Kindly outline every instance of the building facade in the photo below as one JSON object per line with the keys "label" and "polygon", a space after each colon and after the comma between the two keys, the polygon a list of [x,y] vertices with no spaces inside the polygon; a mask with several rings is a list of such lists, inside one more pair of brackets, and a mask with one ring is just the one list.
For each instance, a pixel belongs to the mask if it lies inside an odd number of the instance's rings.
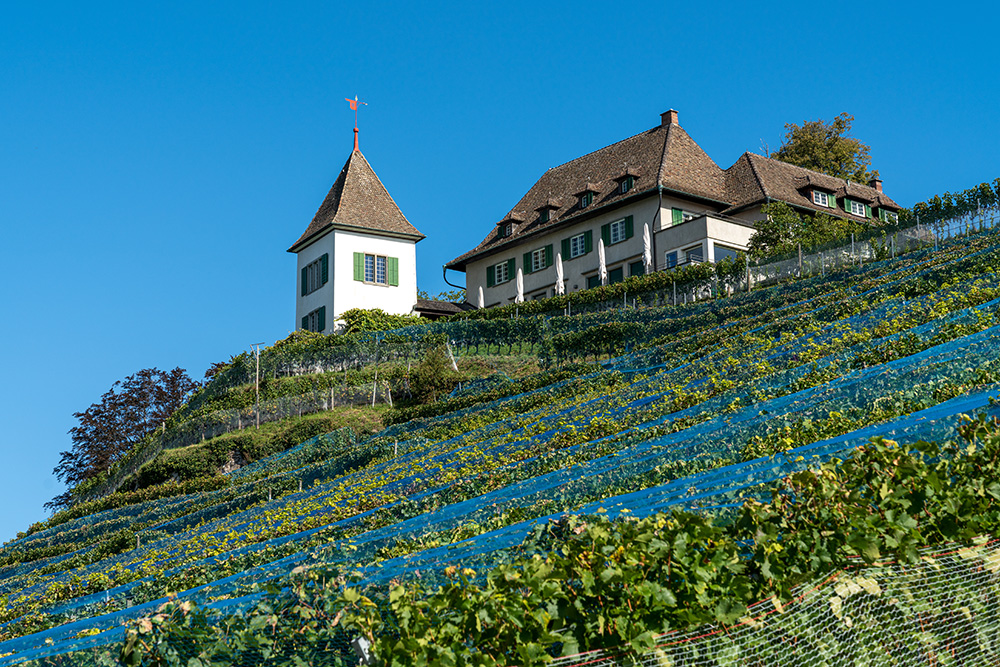
{"label": "building facade", "polygon": [[[717,262],[747,248],[764,204],[779,199],[802,211],[827,213],[860,221],[889,220],[900,208],[882,192],[880,180],[863,186],[747,152],[730,169],[722,170],[680,127],[675,109],[661,114],[660,126],[546,171],[510,212],[494,225],[480,245],[447,264],[445,268],[465,272],[468,300],[475,301],[482,287],[485,307],[508,304],[516,297],[515,276],[522,270],[525,299],[550,297],[555,294],[556,260],[562,258],[565,293],[602,285],[597,247],[603,243],[608,283],[651,270],[663,270],[689,262]],[[651,267],[644,262],[644,232],[649,228]]]}
{"label": "building facade", "polygon": [[379,308],[391,314],[410,314],[417,302],[416,263],[416,243],[425,237],[409,223],[359,149],[355,134],[355,147],[318,211],[304,233],[287,251],[297,255],[296,288],[296,327],[312,331],[332,332],[341,313],[354,308]]}

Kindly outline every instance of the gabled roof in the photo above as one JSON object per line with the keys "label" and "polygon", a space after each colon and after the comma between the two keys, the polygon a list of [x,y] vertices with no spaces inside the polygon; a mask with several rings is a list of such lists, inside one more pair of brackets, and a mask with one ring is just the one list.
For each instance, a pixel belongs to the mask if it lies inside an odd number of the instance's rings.
{"label": "gabled roof", "polygon": [[[501,237],[495,228],[477,247],[448,263],[448,268],[462,268],[469,259],[508,245],[516,245],[525,236],[615,207],[623,202],[655,190],[658,185],[682,195],[723,206],[727,204],[724,173],[676,122],[664,121],[661,125],[548,170],[541,177],[502,220],[523,221],[516,225],[510,237]],[[581,209],[578,194],[588,190],[596,192],[592,204]],[[619,183],[626,174],[634,177],[633,189],[621,194]],[[548,220],[543,223],[538,212],[547,204],[552,204]]]}
{"label": "gabled roof", "polygon": [[425,238],[404,216],[361,152],[355,148],[308,227],[300,237],[287,251],[295,253],[299,251],[320,234],[331,228],[373,233],[388,236],[407,238],[417,241]]}
{"label": "gabled roof", "polygon": [[[783,201],[796,207],[830,213],[831,209],[814,204],[811,197],[811,190],[817,189],[841,198],[846,197],[896,210],[901,208],[895,201],[874,188],[827,175],[801,167],[747,152],[742,155],[732,167],[725,171],[726,185],[731,205],[722,214],[731,214],[770,199]],[[836,215],[853,219],[865,220],[838,209]]]}

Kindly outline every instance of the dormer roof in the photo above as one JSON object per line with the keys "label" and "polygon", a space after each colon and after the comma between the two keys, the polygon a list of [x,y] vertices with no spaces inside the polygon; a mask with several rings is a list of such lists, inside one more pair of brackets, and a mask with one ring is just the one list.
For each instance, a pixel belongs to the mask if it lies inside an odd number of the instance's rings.
{"label": "dormer roof", "polygon": [[287,251],[297,253],[312,242],[316,238],[330,229],[339,229],[419,241],[425,237],[408,221],[359,149],[355,148],[334,183],[309,225],[297,241]]}

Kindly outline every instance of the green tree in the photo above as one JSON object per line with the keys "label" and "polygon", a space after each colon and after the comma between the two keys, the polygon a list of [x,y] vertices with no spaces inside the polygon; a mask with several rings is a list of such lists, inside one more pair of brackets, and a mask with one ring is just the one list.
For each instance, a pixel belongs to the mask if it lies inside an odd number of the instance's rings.
{"label": "green tree", "polygon": [[760,259],[768,255],[793,252],[800,243],[805,250],[826,243],[848,238],[852,232],[860,231],[862,226],[855,222],[835,217],[821,212],[814,215],[801,215],[785,202],[775,201],[762,206],[762,212],[768,217],[764,220],[756,223],[756,231],[751,238],[748,245],[748,252],[753,259]]}
{"label": "green tree", "polygon": [[458,375],[453,369],[451,359],[448,352],[446,335],[441,334],[425,336],[425,342],[430,344],[421,362],[412,369],[409,380],[412,396],[417,402],[426,404],[434,402],[452,390],[458,383]]}
{"label": "green tree", "polygon": [[878,175],[877,170],[871,170],[870,146],[849,135],[854,117],[844,112],[828,123],[821,119],[814,121],[804,121],[801,126],[791,123],[785,125],[786,133],[781,147],[768,157],[837,177],[863,183]]}

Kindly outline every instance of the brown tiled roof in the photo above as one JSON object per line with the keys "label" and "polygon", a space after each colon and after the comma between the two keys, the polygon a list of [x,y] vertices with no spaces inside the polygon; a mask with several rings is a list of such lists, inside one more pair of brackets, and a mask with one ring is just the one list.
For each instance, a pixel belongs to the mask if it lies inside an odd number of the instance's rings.
{"label": "brown tiled roof", "polygon": [[[462,268],[469,259],[505,246],[518,244],[523,237],[618,204],[635,196],[655,189],[658,183],[667,189],[722,205],[726,205],[724,173],[678,124],[668,124],[657,127],[547,170],[503,220],[522,220],[511,237],[500,237],[495,227],[477,247],[450,262],[448,268]],[[593,203],[585,209],[580,209],[578,194],[588,189],[596,192]],[[634,176],[633,189],[624,194],[620,192],[619,181],[626,175]],[[547,222],[541,222],[539,212],[547,202],[553,205]]]}
{"label": "brown tiled roof", "polygon": [[[648,196],[658,184],[667,190],[712,205],[722,213],[731,214],[771,199],[781,200],[797,207],[832,213],[831,209],[812,204],[810,189],[814,188],[896,210],[901,207],[890,198],[873,188],[747,152],[724,172],[677,123],[666,123],[546,171],[503,220],[515,223],[511,237],[502,237],[495,226],[480,244],[447,264],[447,268],[462,270],[471,259],[520,244],[524,237],[613,207],[636,196]],[[579,207],[579,193],[595,191],[594,202],[584,210]],[[634,176],[634,188],[622,195],[619,185],[625,174]],[[540,211],[551,203],[549,221],[541,222]],[[862,220],[838,209],[836,215]]]}
{"label": "brown tiled roof", "polygon": [[365,231],[412,238],[418,241],[425,237],[409,223],[365,158],[357,148],[351,154],[325,199],[307,228],[298,240],[289,248],[289,252],[297,252],[312,239],[329,228]]}
{"label": "brown tiled roof", "polygon": [[[811,190],[815,188],[833,194],[839,198],[845,197],[896,210],[900,209],[899,205],[886,195],[870,187],[748,152],[741,156],[733,166],[726,170],[726,184],[732,206],[721,213],[730,214],[770,199],[779,200],[800,208],[806,208],[821,212],[831,213],[831,209],[812,203]],[[860,220],[864,219],[838,209],[836,215]]]}
{"label": "brown tiled roof", "polygon": [[474,309],[476,307],[466,302],[461,303],[444,301],[418,299],[413,310],[418,313],[433,315],[450,315]]}

